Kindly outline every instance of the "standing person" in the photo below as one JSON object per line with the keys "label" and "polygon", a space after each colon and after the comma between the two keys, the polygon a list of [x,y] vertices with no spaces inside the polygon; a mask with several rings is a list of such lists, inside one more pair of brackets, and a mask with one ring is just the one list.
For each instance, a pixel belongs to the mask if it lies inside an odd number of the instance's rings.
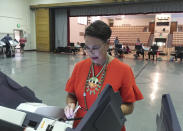
{"label": "standing person", "polygon": [[[143,99],[142,95],[136,84],[134,76],[132,70],[128,65],[123,63],[117,59],[107,54],[108,47],[109,45],[108,40],[111,35],[111,30],[109,26],[102,21],[98,20],[91,24],[85,29],[85,33],[84,37],[85,41],[85,49],[90,57],[84,60],[83,60],[75,65],[74,69],[70,78],[67,82],[65,89],[68,93],[66,101],[67,105],[65,108],[65,113],[67,118],[73,117],[73,111],[77,104],[82,107],[77,111],[75,118],[81,118],[85,116],[85,115],[97,98],[97,97],[101,92],[104,88],[106,84],[110,84],[115,92],[119,91],[123,101],[123,103],[120,108],[123,114],[127,115],[132,113],[134,108],[134,103],[135,101]],[[74,129],[78,125],[80,121],[76,120],[73,125]],[[122,127],[121,131],[125,131],[125,127]]]}
{"label": "standing person", "polygon": [[11,50],[10,52],[10,46],[11,46],[9,41],[12,40],[12,39],[8,33],[4,38],[0,39],[4,42],[5,42],[6,46],[6,52],[5,52],[7,56],[11,56],[11,52],[10,54]]}
{"label": "standing person", "polygon": [[25,38],[21,37],[19,41],[20,45],[20,52],[23,53],[24,53],[25,42],[26,43],[27,42]]}
{"label": "standing person", "polygon": [[114,41],[115,49],[115,56],[119,55],[118,54],[119,46],[119,40],[117,36]]}
{"label": "standing person", "polygon": [[117,36],[114,41],[115,48],[119,43],[119,40]]}

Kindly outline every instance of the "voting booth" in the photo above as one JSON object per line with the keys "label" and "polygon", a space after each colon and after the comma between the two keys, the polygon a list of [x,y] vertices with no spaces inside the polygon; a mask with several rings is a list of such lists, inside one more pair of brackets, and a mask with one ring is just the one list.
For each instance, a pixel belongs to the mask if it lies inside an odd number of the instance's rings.
{"label": "voting booth", "polygon": [[119,93],[115,93],[110,85],[107,85],[98,97],[97,99],[87,113],[83,118],[77,128],[72,129],[73,119],[67,119],[64,113],[64,109],[59,107],[47,105],[41,102],[29,88],[23,87],[1,72],[0,73],[0,130],[5,131],[87,131],[111,131],[111,130],[115,131],[119,131],[124,124],[125,120],[126,120],[122,112],[120,107],[122,103],[121,97],[120,97]]}
{"label": "voting booth", "polygon": [[181,131],[181,128],[176,114],[171,98],[169,94],[165,94],[162,96],[161,109],[160,114],[157,114],[156,120],[157,126],[157,131]]}

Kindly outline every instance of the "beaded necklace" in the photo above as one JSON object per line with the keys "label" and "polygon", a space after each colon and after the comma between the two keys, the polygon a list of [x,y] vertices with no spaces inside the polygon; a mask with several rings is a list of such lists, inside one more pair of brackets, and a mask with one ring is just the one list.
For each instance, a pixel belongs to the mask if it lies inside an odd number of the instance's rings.
{"label": "beaded necklace", "polygon": [[[109,58],[108,55],[105,63],[102,68],[96,76],[95,77],[94,65],[93,63],[91,64],[89,72],[87,78],[85,85],[83,96],[84,96],[85,108],[86,111],[88,111],[88,108],[86,100],[86,92],[89,92],[91,96],[93,92],[94,96],[96,94],[95,91],[98,91],[99,92],[98,95],[100,94],[102,87],[104,81],[107,68],[107,66]],[[98,77],[99,77],[102,72],[102,75],[100,81],[99,81]],[[90,79],[91,73],[92,71],[92,76]]]}

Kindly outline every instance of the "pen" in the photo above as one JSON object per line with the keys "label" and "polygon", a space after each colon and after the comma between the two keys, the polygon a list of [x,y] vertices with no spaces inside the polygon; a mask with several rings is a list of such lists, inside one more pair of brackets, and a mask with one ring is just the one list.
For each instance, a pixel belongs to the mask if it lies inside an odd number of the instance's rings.
{"label": "pen", "polygon": [[74,111],[73,113],[75,114],[81,106],[79,105]]}

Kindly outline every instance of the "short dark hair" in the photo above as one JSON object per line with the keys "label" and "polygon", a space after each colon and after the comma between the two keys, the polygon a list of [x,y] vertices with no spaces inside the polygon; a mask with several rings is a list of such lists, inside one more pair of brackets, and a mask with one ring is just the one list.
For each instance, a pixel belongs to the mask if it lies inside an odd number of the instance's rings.
{"label": "short dark hair", "polygon": [[84,36],[90,36],[95,37],[102,40],[102,41],[107,42],[107,41],[110,37],[111,36],[111,32],[112,32],[110,28],[107,24],[100,20],[98,20],[92,23],[85,29],[85,33]]}

